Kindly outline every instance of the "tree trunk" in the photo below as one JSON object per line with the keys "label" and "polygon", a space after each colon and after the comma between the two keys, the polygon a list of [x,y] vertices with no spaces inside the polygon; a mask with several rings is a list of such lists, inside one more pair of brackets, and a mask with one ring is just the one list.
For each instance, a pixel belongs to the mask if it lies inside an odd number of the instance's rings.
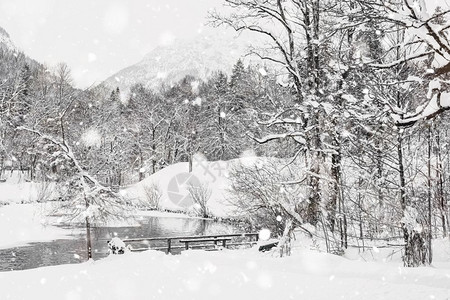
{"label": "tree trunk", "polygon": [[144,166],[143,153],[141,148],[139,146],[139,153],[140,165],[140,169],[138,170],[139,176],[139,181],[142,181],[144,178],[144,173],[142,169]]}
{"label": "tree trunk", "polygon": [[428,128],[428,159],[427,163],[428,171],[428,198],[428,221],[427,219],[428,227],[427,237],[428,239],[428,263],[431,264],[432,262],[432,193],[431,170],[431,165],[432,143],[432,123]]}
{"label": "tree trunk", "polygon": [[[320,167],[324,165],[324,155],[322,151],[322,145],[320,131],[320,110],[316,109],[310,109],[310,116],[308,126],[312,128],[309,139],[310,162],[308,184],[310,189],[308,198],[309,202],[308,209],[307,221],[313,225],[317,224],[319,220],[321,195],[320,186]],[[316,101],[320,101],[320,78],[319,73],[320,69],[319,52],[319,46],[316,42],[319,37],[319,23],[320,9],[318,0],[313,0],[310,8],[306,4],[304,14],[305,18],[307,47],[308,54],[307,67],[308,71],[312,78],[309,78],[309,94],[314,97]]]}
{"label": "tree trunk", "polygon": [[4,172],[4,153],[1,149],[0,152],[0,179],[2,179],[2,176]]}
{"label": "tree trunk", "polygon": [[218,125],[219,135],[221,151],[220,158],[222,160],[226,159],[225,158],[225,129],[223,123],[222,125],[221,108],[219,105],[218,110],[218,117],[217,115]]}
{"label": "tree trunk", "polygon": [[[85,218],[86,232],[86,244],[87,256],[88,260],[92,258],[92,253],[91,234],[91,226],[89,218],[89,216],[86,216]],[[84,197],[86,209],[87,210],[89,209],[90,205],[88,198],[86,198],[86,194],[85,192]],[[86,184],[83,179],[83,186],[86,186]]]}
{"label": "tree trunk", "polygon": [[152,131],[152,174],[156,173],[156,144],[155,139],[156,135],[156,131],[155,127]]}
{"label": "tree trunk", "polygon": [[280,257],[290,256],[291,254],[291,238],[294,228],[294,224],[292,219],[288,219],[285,223],[285,227],[281,238],[279,244],[280,253]]}
{"label": "tree trunk", "polygon": [[442,162],[441,147],[440,138],[440,134],[439,130],[436,134],[436,144],[437,158],[436,165],[438,184],[438,196],[437,194],[438,199],[439,207],[441,218],[441,224],[443,232],[444,239],[447,235],[447,213],[446,215],[447,209],[444,194],[444,180]]}
{"label": "tree trunk", "polygon": [[329,217],[330,227],[331,232],[334,232],[336,223],[338,202],[339,194],[338,196],[339,190],[339,169],[338,164],[340,163],[338,154],[332,153],[332,157],[331,176],[333,180],[331,184],[330,202],[327,208],[327,212],[329,213]]}
{"label": "tree trunk", "polygon": [[[307,212],[306,221],[315,226],[319,222],[320,206],[320,178],[319,180],[321,155],[319,154],[317,149],[310,149],[311,154],[309,171],[310,173],[308,176],[308,186],[309,190],[308,205]],[[317,141],[317,137],[313,137],[313,138]],[[313,145],[318,143],[313,141]]]}
{"label": "tree trunk", "polygon": [[358,181],[358,204],[359,212],[358,210],[359,224],[359,235],[362,242],[363,248],[363,252],[364,250],[364,241],[363,222],[362,214],[363,210],[362,207],[361,190],[362,182],[362,178],[359,178]]}
{"label": "tree trunk", "polygon": [[92,258],[92,252],[91,235],[91,225],[88,217],[85,218],[86,228],[86,240],[87,252],[87,256],[88,260]]}

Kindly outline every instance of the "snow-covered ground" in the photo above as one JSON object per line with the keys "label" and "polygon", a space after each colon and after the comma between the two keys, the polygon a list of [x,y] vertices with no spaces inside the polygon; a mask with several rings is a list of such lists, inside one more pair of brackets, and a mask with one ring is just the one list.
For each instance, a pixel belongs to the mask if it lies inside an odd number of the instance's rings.
{"label": "snow-covered ground", "polygon": [[[49,241],[61,238],[67,238],[74,231],[54,226],[64,220],[46,216],[57,203],[36,203],[40,201],[57,198],[57,193],[53,190],[55,185],[29,182],[25,173],[15,171],[4,173],[2,177],[5,181],[0,182],[0,249],[26,245],[32,242]],[[174,186],[174,180],[179,174],[188,173],[188,163],[178,163],[160,171],[141,182],[126,189],[124,195],[136,202],[145,201],[146,197],[144,187],[153,184],[157,184],[162,193],[161,206],[165,208],[184,211],[186,207],[180,206],[169,200],[168,194],[171,190],[179,188],[176,192],[183,196],[188,194],[185,186],[178,185],[178,181]],[[226,189],[228,185],[227,170],[230,164],[229,162],[207,162],[198,157],[194,163],[193,176],[201,183],[207,183],[212,192],[211,199],[208,204],[215,215],[220,216],[226,216],[229,209],[225,202]],[[140,216],[175,217],[187,217],[186,215],[153,211],[137,211],[134,218],[128,218],[122,221],[112,221],[106,226],[139,226],[138,220]]]}
{"label": "snow-covered ground", "polygon": [[403,268],[396,264],[358,261],[305,249],[288,258],[275,258],[266,253],[260,253],[254,249],[210,252],[204,251],[187,251],[175,256],[153,251],[112,256],[100,261],[91,261],[76,265],[67,265],[22,271],[0,273],[0,299],[111,299],[284,299],[406,299],[411,300],[450,299],[450,269],[428,267],[416,268]]}
{"label": "snow-covered ground", "polygon": [[35,203],[33,204],[14,204],[0,206],[0,249],[26,245],[26,243],[44,241],[49,241],[61,238],[68,238],[69,234],[73,233],[72,230],[69,230],[54,226],[49,223],[58,223],[58,218],[50,218],[45,214],[48,212],[44,204]]}
{"label": "snow-covered ground", "polygon": [[1,181],[0,182],[0,204],[19,203],[29,203],[39,201],[48,200],[56,197],[56,193],[54,193],[54,184],[50,183],[43,183],[29,182],[27,174],[25,172],[15,171],[13,172],[7,171],[0,176]]}

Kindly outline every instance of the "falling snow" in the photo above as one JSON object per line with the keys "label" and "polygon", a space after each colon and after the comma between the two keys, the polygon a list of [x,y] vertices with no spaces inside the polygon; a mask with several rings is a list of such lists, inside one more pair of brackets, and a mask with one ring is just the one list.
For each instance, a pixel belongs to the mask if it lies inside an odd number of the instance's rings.
{"label": "falling snow", "polygon": [[101,136],[97,129],[92,128],[88,130],[81,136],[81,140],[84,145],[88,147],[100,147],[101,143]]}

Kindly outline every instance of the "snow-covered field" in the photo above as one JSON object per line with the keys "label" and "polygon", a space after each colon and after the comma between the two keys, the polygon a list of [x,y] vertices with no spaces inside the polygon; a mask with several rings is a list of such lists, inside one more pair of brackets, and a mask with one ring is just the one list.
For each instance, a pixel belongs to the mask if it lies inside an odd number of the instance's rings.
{"label": "snow-covered field", "polygon": [[47,210],[43,204],[33,203],[35,204],[13,204],[0,206],[0,249],[26,245],[26,243],[44,241],[49,241],[61,238],[66,238],[72,231],[51,225],[50,223],[59,221],[55,218],[49,218],[46,214]]}
{"label": "snow-covered field", "polygon": [[429,267],[415,268],[404,268],[392,263],[369,262],[357,261],[305,249],[288,258],[275,258],[266,253],[260,253],[254,249],[210,252],[204,251],[188,251],[178,256],[166,255],[160,252],[150,251],[109,257],[100,261],[91,261],[76,265],[67,265],[22,271],[0,273],[0,299],[84,299],[254,299],[401,299],[450,299],[450,269]]}
{"label": "snow-covered field", "polygon": [[50,183],[41,183],[29,182],[26,173],[18,171],[11,172],[7,171],[1,176],[2,181],[0,181],[0,204],[19,203],[27,203],[45,200],[56,197],[54,190],[54,184]]}

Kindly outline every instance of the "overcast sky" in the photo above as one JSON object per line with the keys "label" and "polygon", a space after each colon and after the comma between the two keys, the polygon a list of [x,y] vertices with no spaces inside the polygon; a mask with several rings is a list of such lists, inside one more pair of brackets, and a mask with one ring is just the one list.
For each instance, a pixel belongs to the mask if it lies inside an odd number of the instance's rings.
{"label": "overcast sky", "polygon": [[[51,67],[60,62],[66,62],[70,66],[76,86],[84,88],[94,83],[98,83],[120,70],[139,61],[157,45],[170,43],[174,38],[190,38],[205,30],[203,26],[208,9],[220,7],[223,0],[62,0],[0,0],[0,24],[11,36],[12,41],[29,56]],[[450,0],[423,0],[430,6],[441,5],[446,6]]]}
{"label": "overcast sky", "polygon": [[128,1],[112,0],[0,0],[0,24],[10,35],[12,40],[20,49],[33,58],[50,66],[63,61],[70,66],[76,85],[83,87],[100,82],[121,69],[137,62],[157,45],[170,43],[174,38],[187,38],[195,36],[204,29],[202,25],[205,21],[208,9],[221,6],[222,0],[134,0]]}

